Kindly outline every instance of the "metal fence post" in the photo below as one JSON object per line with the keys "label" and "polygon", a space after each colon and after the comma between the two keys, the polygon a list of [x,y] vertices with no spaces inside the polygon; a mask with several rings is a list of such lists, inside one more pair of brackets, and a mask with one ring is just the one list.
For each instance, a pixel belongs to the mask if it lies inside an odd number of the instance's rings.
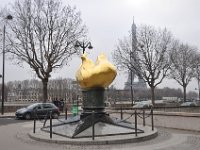
{"label": "metal fence post", "polygon": [[154,126],[153,113],[153,107],[151,107],[151,119],[152,127],[152,131],[154,131]]}
{"label": "metal fence post", "polygon": [[94,116],[94,111],[92,111],[92,140],[94,140],[95,136],[95,128],[94,123],[95,125]]}
{"label": "metal fence post", "polygon": [[135,136],[137,136],[137,108],[135,111]]}
{"label": "metal fence post", "polygon": [[52,140],[52,111],[50,111],[50,137]]}
{"label": "metal fence post", "polygon": [[77,107],[77,116],[79,113],[79,101],[77,99],[77,105],[76,103]]}
{"label": "metal fence post", "polygon": [[123,118],[123,114],[122,107],[120,107],[121,112],[120,110],[121,114],[120,112],[121,116],[121,121]]}
{"label": "metal fence post", "polygon": [[67,107],[66,105],[65,112],[65,118],[67,121],[67,114],[68,116],[67,111]]}
{"label": "metal fence post", "polygon": [[145,126],[145,109],[143,109],[143,126]]}
{"label": "metal fence post", "polygon": [[35,133],[36,123],[36,110],[34,110],[34,122],[33,133]]}

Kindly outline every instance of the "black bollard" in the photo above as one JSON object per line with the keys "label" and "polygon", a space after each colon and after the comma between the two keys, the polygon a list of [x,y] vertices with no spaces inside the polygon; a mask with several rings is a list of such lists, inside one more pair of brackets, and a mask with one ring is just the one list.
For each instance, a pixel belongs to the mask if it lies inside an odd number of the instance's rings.
{"label": "black bollard", "polygon": [[35,133],[36,123],[36,110],[34,110],[34,122],[33,133]]}
{"label": "black bollard", "polygon": [[137,110],[135,110],[135,136],[137,136]]}
{"label": "black bollard", "polygon": [[94,116],[94,111],[92,111],[92,140],[94,140],[95,136],[95,128],[94,123],[95,125]]}
{"label": "black bollard", "polygon": [[50,137],[52,140],[52,111],[50,111]]}

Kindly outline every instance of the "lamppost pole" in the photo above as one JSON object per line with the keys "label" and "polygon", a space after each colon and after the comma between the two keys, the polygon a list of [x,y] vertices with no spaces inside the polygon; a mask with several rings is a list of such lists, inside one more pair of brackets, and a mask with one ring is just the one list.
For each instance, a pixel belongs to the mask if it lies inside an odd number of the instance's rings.
{"label": "lamppost pole", "polygon": [[[5,82],[4,84],[5,78],[5,36],[6,30],[6,26],[4,23],[3,30],[3,45],[2,49],[3,53],[3,65],[2,70],[3,68],[2,73],[2,106],[1,113],[3,116],[4,112],[4,108],[5,94]],[[11,20],[12,20],[13,17],[10,15],[9,15],[4,19]]]}
{"label": "lamppost pole", "polygon": [[3,50],[3,63],[2,78],[2,106],[1,113],[3,116],[4,112],[4,104],[5,97],[4,93],[5,95],[4,91],[5,91],[4,85],[5,77],[4,79],[5,75],[5,24],[3,27],[3,48],[2,46]]}
{"label": "lamppost pole", "polygon": [[91,44],[91,42],[85,43],[84,41],[82,42],[76,41],[75,47],[81,47],[83,49],[83,53],[84,55],[85,51],[86,48],[91,49],[93,48]]}

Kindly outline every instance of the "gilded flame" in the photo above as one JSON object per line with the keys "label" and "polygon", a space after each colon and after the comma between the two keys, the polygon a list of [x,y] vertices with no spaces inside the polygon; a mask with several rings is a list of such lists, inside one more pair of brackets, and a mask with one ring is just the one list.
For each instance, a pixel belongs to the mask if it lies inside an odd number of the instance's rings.
{"label": "gilded flame", "polygon": [[86,89],[98,87],[105,88],[109,86],[115,78],[117,74],[116,69],[116,67],[109,62],[104,54],[100,54],[97,58],[96,63],[89,59],[86,54],[83,54],[81,58],[82,59],[82,63],[76,74],[76,78],[80,85],[82,89]]}

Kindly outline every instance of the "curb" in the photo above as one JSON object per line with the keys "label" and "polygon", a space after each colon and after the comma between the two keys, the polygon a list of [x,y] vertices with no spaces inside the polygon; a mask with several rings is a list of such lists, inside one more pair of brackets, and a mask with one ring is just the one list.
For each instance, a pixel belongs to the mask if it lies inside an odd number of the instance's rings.
{"label": "curb", "polygon": [[40,130],[36,131],[41,133],[35,133],[35,134],[31,132],[27,133],[29,137],[37,141],[50,142],[61,144],[78,145],[101,145],[114,144],[118,144],[133,143],[148,140],[155,138],[158,134],[157,129],[153,129],[155,130],[148,133],[149,134],[145,133],[144,135],[141,134],[136,137],[135,135],[131,134],[131,137],[129,133],[129,135],[118,135],[117,139],[116,136],[106,136],[102,138],[98,137],[95,137],[95,140],[92,140],[92,136],[91,138],[75,138],[77,139],[65,138],[53,137],[52,139],[48,138],[50,136],[46,135],[42,135],[42,131]]}
{"label": "curb", "polygon": [[0,115],[0,118],[15,118],[15,115]]}

